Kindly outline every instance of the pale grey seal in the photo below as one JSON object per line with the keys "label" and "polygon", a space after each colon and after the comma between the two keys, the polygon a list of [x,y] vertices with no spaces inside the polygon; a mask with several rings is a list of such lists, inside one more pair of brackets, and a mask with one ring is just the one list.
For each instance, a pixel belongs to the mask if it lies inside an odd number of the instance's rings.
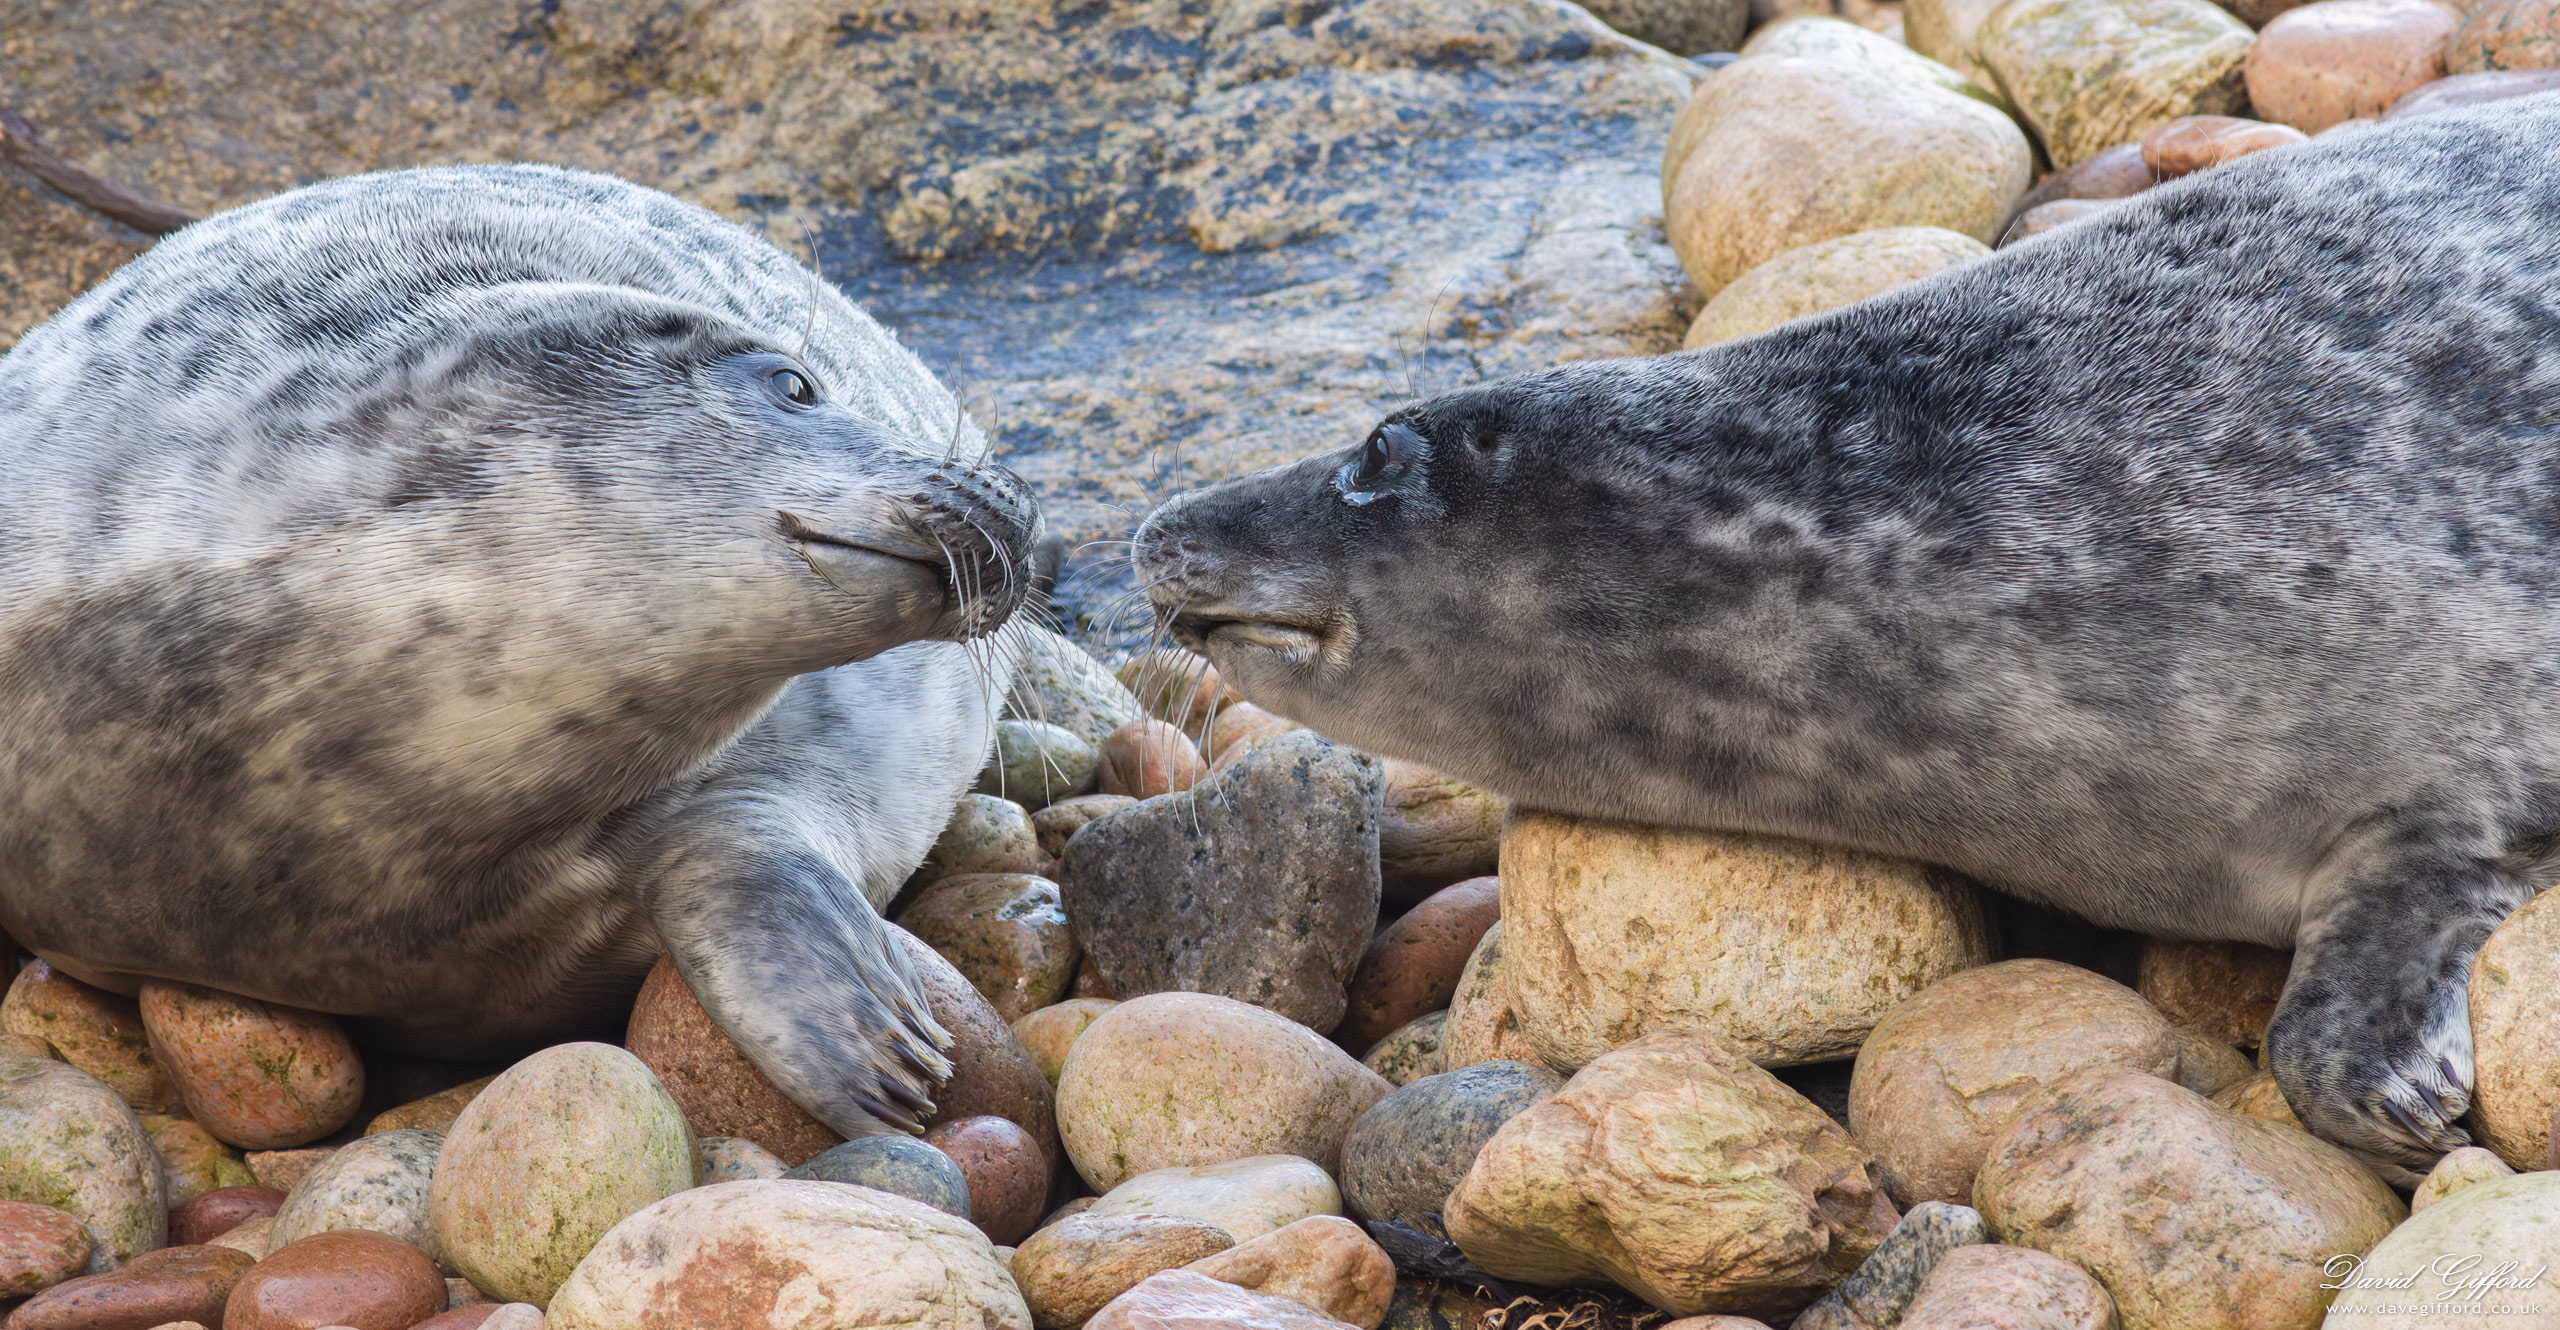
{"label": "pale grey seal", "polygon": [[1588,815],[1785,834],[1919,858],[2126,929],[2298,949],[2269,1042],[2274,1072],[2300,1117],[2327,1138],[2410,1170],[2462,1141],[2472,1064],[2464,980],[2481,940],[2560,869],[2560,96],[2540,96],[2241,159],[1947,275],[1743,341],[1666,357],[1587,362],[1449,393],[1395,412],[1360,445],[1177,497],[1143,524],[1134,558],[1162,618],[1250,699],[1361,746],[1425,762],[1529,804]]}
{"label": "pale grey seal", "polygon": [[1013,656],[998,635],[1027,588],[1039,508],[925,367],[870,318],[764,241],[689,204],[618,180],[552,168],[496,167],[391,172],[305,187],[187,227],[60,312],[0,361],[0,925],[67,972],[126,991],[155,975],[351,1017],[389,1044],[443,1056],[498,1054],[614,1020],[662,944],[716,1022],[791,1096],[848,1134],[916,1123],[947,1063],[912,973],[875,912],[921,859],[984,760]]}

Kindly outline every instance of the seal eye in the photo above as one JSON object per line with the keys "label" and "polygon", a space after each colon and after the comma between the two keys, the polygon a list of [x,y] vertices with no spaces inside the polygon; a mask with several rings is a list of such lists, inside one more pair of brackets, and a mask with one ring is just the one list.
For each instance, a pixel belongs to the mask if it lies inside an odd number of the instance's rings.
{"label": "seal eye", "polygon": [[775,392],[792,404],[804,407],[817,405],[818,396],[813,384],[800,372],[790,369],[782,369],[774,372],[769,380]]}
{"label": "seal eye", "polygon": [[1354,485],[1364,487],[1372,483],[1382,475],[1392,460],[1392,456],[1382,436],[1373,435],[1367,442],[1352,478]]}
{"label": "seal eye", "polygon": [[1365,502],[1376,496],[1364,492],[1379,484],[1397,478],[1427,446],[1426,440],[1411,428],[1398,424],[1388,424],[1375,431],[1367,441],[1358,459],[1342,468],[1338,475],[1338,484],[1348,502]]}

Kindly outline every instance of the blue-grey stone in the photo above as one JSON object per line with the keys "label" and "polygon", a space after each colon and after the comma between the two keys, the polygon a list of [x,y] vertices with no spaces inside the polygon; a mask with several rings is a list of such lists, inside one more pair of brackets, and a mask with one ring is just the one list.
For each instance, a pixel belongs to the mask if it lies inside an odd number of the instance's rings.
{"label": "blue-grey stone", "polygon": [[1898,1324],[1927,1275],[1949,1251],[1989,1241],[1983,1217],[1971,1207],[1926,1200],[1908,1210],[1899,1224],[1853,1273],[1797,1317],[1790,1330],[1889,1330]]}
{"label": "blue-grey stone", "polygon": [[966,1178],[956,1163],[946,1154],[921,1140],[903,1135],[877,1134],[848,1140],[783,1173],[785,1178],[839,1182],[863,1186],[912,1199],[965,1220],[971,1217]]}

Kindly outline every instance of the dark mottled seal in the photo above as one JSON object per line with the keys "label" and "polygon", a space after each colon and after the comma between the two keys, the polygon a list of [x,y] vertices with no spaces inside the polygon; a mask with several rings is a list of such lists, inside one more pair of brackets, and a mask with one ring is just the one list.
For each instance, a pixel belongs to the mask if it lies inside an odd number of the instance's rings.
{"label": "dark mottled seal", "polygon": [[2461,1140],[2472,1066],[2464,986],[2472,953],[2499,921],[2553,878],[2560,816],[2560,97],[2540,97],[2243,159],[1949,275],[1745,341],[1667,357],[1584,363],[1451,393],[1394,413],[1363,445],[1181,496],[1147,520],[1135,552],[1161,616],[1250,698],[1354,743],[1429,763],[1532,804],[1583,814],[1795,835],[1929,860],[2114,926],[2299,948],[2270,1040],[2273,1070],[2303,1120],[2331,1139],[2412,1169]]}
{"label": "dark mottled seal", "polygon": [[541,167],[396,172],[312,186],[206,220],[165,241],[32,333],[0,363],[0,925],[66,971],[125,991],[156,975],[363,1019],[384,1040],[441,1056],[495,1054],[613,1019],[662,943],[715,1020],[789,1094],[847,1133],[916,1121],[946,1064],[911,971],[874,912],[922,857],[985,756],[1010,657],[992,637],[1022,596],[1040,517],[1018,479],[977,459],[984,445],[926,369],[873,321],[762,240],[693,206],[617,180]]}

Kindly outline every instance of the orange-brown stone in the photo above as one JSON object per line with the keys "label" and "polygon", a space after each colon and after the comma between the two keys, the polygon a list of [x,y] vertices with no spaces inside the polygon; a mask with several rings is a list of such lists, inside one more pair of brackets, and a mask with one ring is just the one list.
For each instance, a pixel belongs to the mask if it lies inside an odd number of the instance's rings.
{"label": "orange-brown stone", "polygon": [[195,1121],[219,1140],[246,1149],[265,1150],[302,1145],[339,1129],[354,1115],[363,1093],[363,1067],[344,1031],[334,1018],[195,986],[152,981],[140,993],[141,1017],[154,1051]]}
{"label": "orange-brown stone", "polygon": [[446,1287],[434,1264],[418,1249],[390,1237],[362,1230],[342,1229],[314,1235],[281,1247],[242,1276],[222,1311],[223,1330],[314,1330],[342,1326],[357,1330],[407,1330],[444,1308]]}
{"label": "orange-brown stone", "polygon": [[670,957],[661,956],[644,981],[625,1034],[625,1047],[659,1078],[697,1136],[731,1136],[752,1141],[794,1167],[842,1140],[842,1136],[806,1112],[767,1079],[708,1016],[678,974]]}

